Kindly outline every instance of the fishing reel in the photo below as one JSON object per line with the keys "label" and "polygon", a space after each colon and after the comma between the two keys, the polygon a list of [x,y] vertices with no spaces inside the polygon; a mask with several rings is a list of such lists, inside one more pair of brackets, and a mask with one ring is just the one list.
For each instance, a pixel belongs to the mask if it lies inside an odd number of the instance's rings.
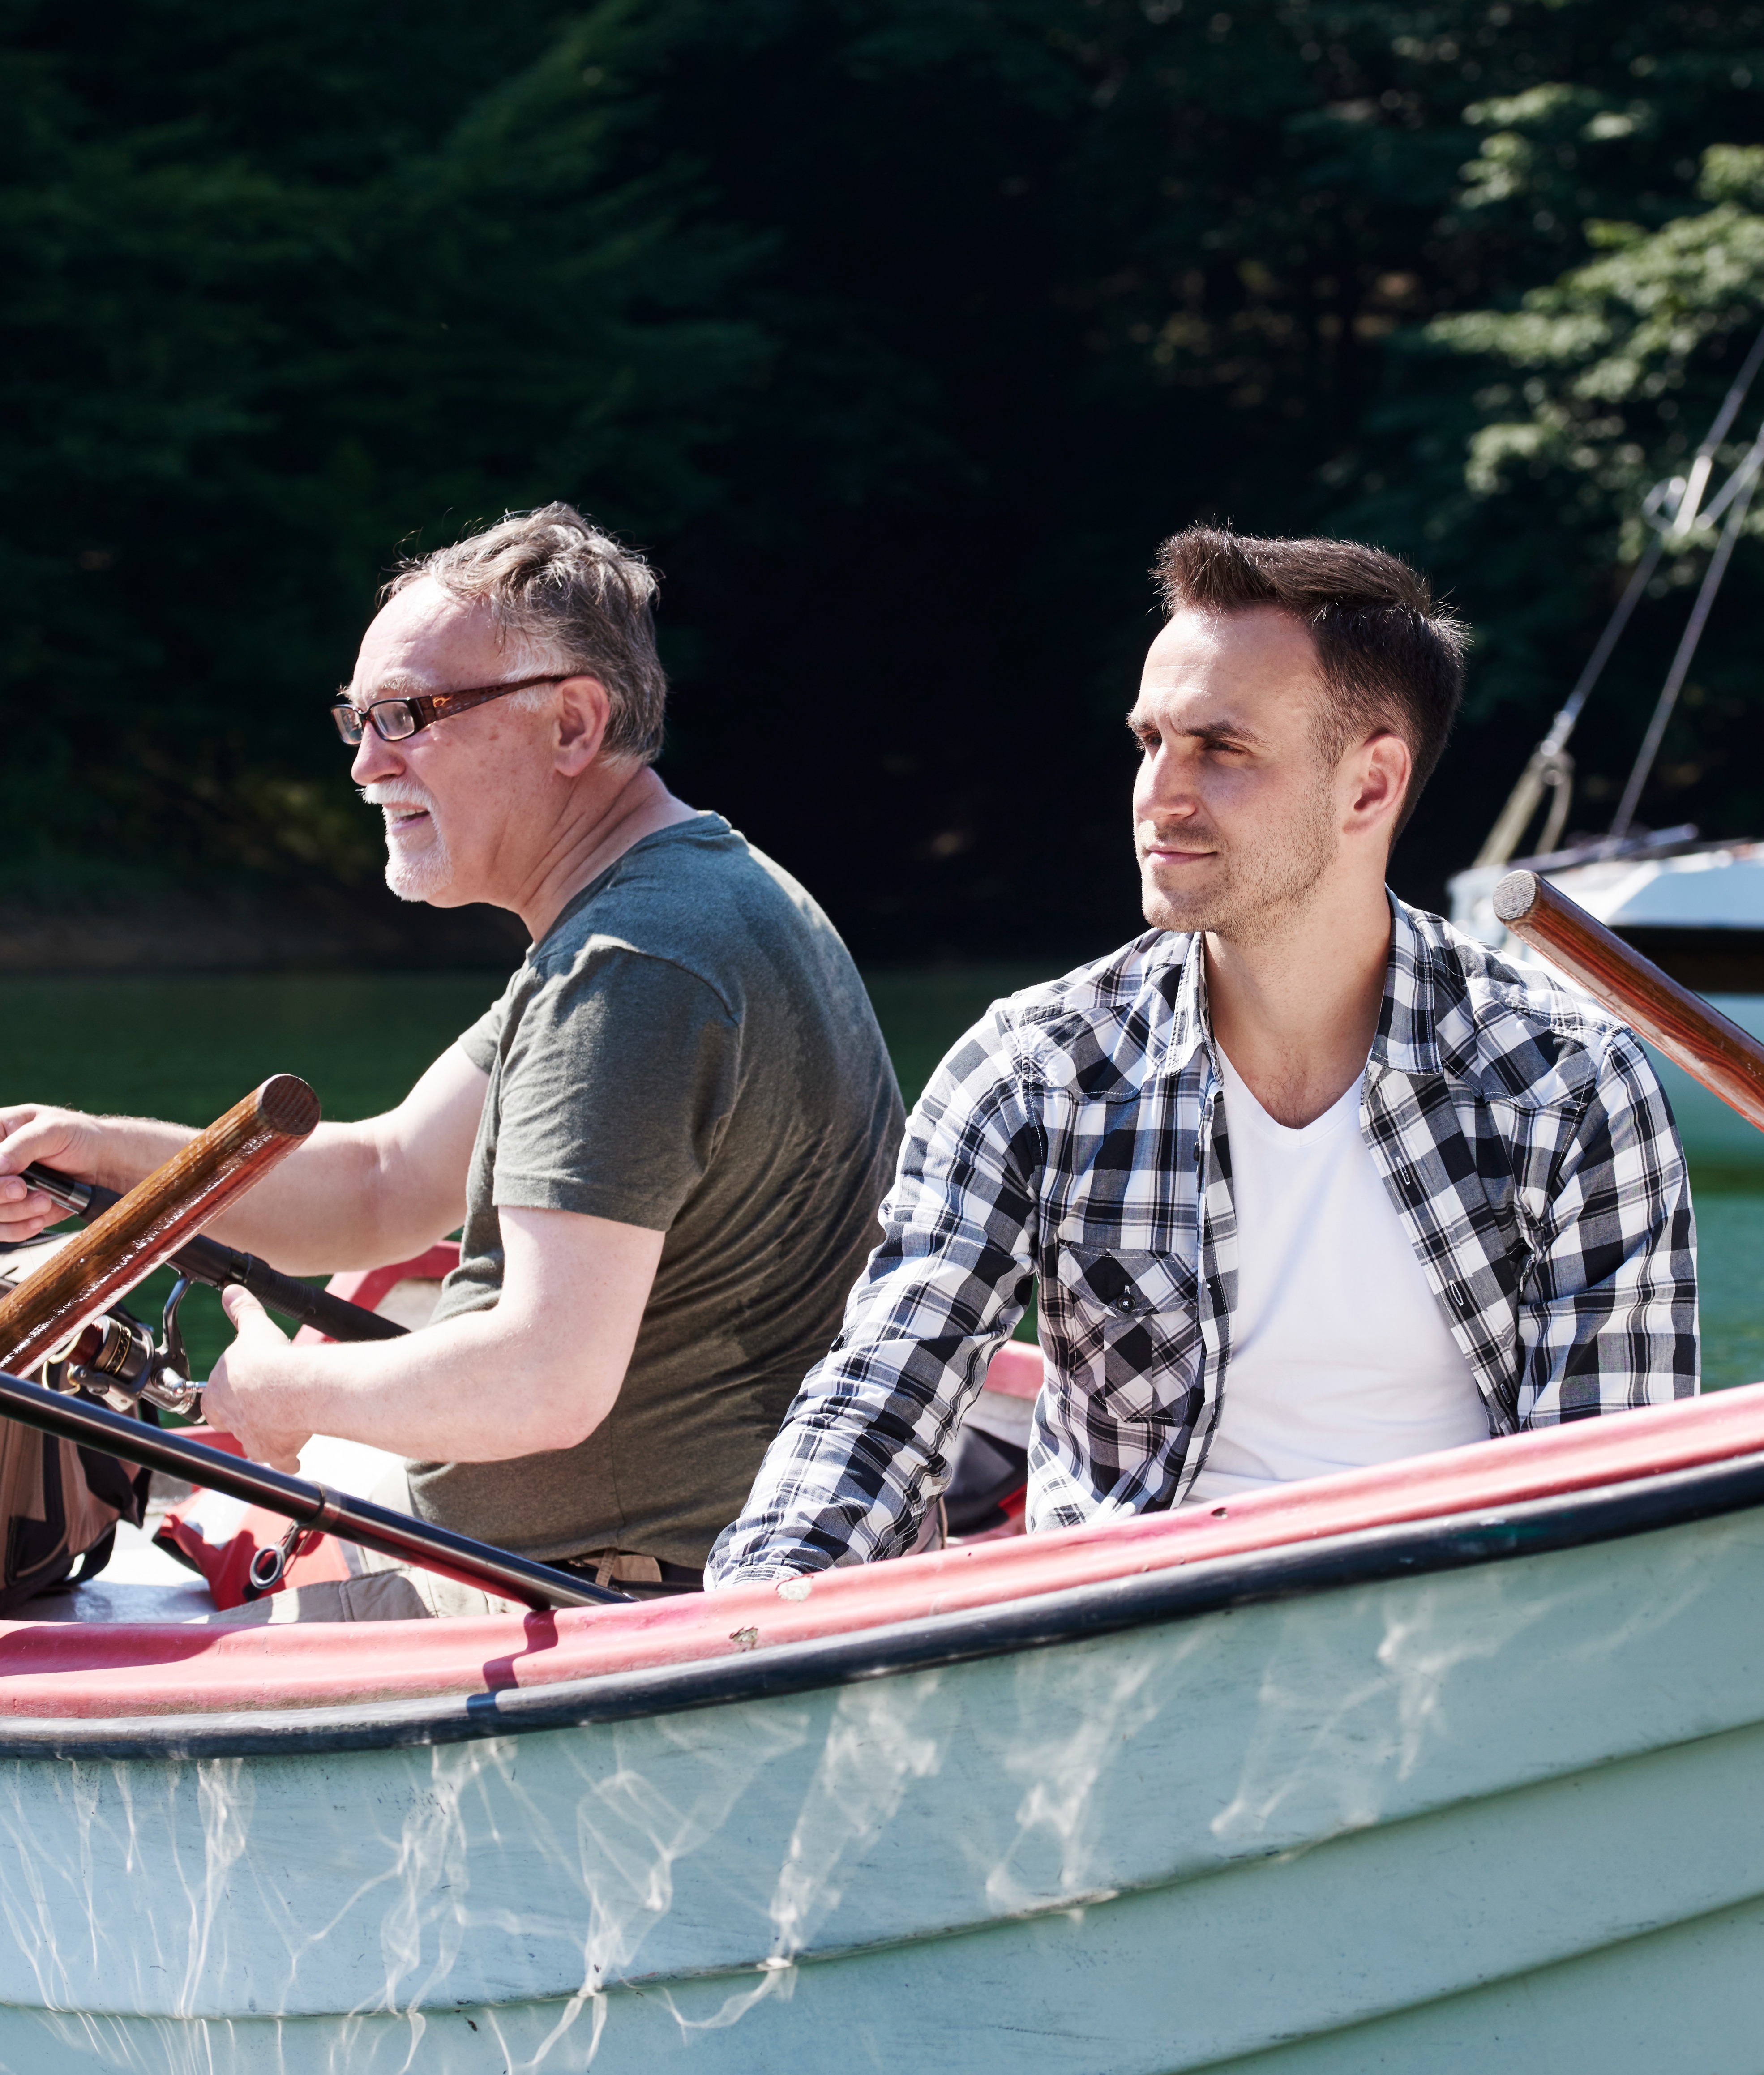
{"label": "fishing reel", "polygon": [[140,1400],[183,1417],[200,1418],[202,1387],[186,1377],[188,1360],[178,1318],[179,1307],[192,1285],[189,1277],[179,1277],[168,1296],[157,1344],[149,1327],[121,1307],[98,1315],[50,1352],[41,1372],[47,1387],[68,1394],[84,1394],[125,1414],[138,1411]]}

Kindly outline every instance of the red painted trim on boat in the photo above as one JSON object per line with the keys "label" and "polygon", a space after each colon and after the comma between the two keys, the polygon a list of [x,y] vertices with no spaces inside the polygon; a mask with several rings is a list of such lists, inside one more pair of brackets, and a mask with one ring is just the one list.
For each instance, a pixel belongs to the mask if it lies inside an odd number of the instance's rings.
{"label": "red painted trim on boat", "polygon": [[1659,1408],[1650,1408],[1254,1493],[1224,1508],[1150,1515],[752,1587],[615,1609],[446,1621],[244,1628],[0,1623],[0,1716],[79,1718],[347,1704],[401,1697],[491,1692],[717,1659],[764,1646],[821,1640],[1215,1559],[1408,1522],[1491,1512],[1528,1500],[1592,1490],[1764,1451],[1764,1384]]}

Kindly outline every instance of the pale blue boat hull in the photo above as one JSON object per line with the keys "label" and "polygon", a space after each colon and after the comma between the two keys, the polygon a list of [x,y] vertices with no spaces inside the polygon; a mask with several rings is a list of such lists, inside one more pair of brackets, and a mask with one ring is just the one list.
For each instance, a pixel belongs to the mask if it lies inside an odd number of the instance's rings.
{"label": "pale blue boat hull", "polygon": [[[1205,2067],[1253,2075],[1756,2075],[1764,2063],[1764,1510],[1754,1505],[1663,1529],[1136,1625],[1083,1639],[695,1707],[677,1674],[591,1684],[581,1724],[387,1748],[391,1736],[429,1734],[416,1711],[382,1717],[379,1748],[340,1749],[293,1724],[297,1749],[175,1754],[106,1755],[97,1723],[58,1755],[12,1745],[0,1775],[6,1930],[0,1958],[0,2065],[23,2075],[121,2069],[208,2075],[555,2071],[946,2069],[1004,2075],[1159,2075]],[[1523,1507],[1485,1531],[1530,1547]],[[1091,1588],[1098,1621],[1121,1609]]]}

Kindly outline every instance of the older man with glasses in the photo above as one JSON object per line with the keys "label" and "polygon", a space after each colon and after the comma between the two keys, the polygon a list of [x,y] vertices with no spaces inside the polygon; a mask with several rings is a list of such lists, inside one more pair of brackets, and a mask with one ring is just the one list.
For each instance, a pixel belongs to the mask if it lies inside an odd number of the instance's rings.
{"label": "older man with glasses", "polygon": [[[429,1327],[393,1342],[291,1346],[244,1292],[226,1298],[238,1336],[208,1383],[207,1414],[260,1460],[288,1469],[315,1432],[368,1443],[409,1459],[390,1497],[433,1522],[613,1581],[689,1587],[742,1499],[797,1386],[836,1332],[846,1291],[871,1249],[903,1121],[896,1087],[868,998],[842,942],[809,894],[717,816],[683,805],[656,774],[666,690],[652,636],[652,572],[567,505],[551,504],[408,565],[391,584],[333,714],[363,798],[384,815],[389,886],[403,898],[445,906],[487,901],[519,915],[532,946],[498,1002],[430,1067],[397,1110],[357,1124],[329,1124],[215,1229],[217,1235],[302,1274],[363,1267],[413,1256],[463,1222],[461,1257]],[[0,1112],[0,1238],[25,1238],[60,1214],[17,1177],[34,1160],[124,1189],[168,1157],[188,1135],[178,1126],[23,1106]],[[342,1583],[309,1586],[221,1618],[386,1618],[479,1610],[495,1601],[424,1574],[379,1566]]]}

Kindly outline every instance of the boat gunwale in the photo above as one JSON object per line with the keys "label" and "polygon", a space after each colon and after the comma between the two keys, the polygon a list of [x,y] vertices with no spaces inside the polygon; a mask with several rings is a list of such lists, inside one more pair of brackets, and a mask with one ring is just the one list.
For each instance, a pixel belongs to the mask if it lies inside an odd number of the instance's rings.
{"label": "boat gunwale", "polygon": [[156,1759],[163,1762],[412,1748],[614,1723],[808,1692],[1184,1621],[1243,1607],[1538,1556],[1672,1529],[1764,1506],[1764,1450],[1601,1485],[1237,1552],[840,1634],[779,1642],[743,1653],[527,1687],[331,1706],[106,1717],[0,1717],[0,1758],[14,1760]]}

